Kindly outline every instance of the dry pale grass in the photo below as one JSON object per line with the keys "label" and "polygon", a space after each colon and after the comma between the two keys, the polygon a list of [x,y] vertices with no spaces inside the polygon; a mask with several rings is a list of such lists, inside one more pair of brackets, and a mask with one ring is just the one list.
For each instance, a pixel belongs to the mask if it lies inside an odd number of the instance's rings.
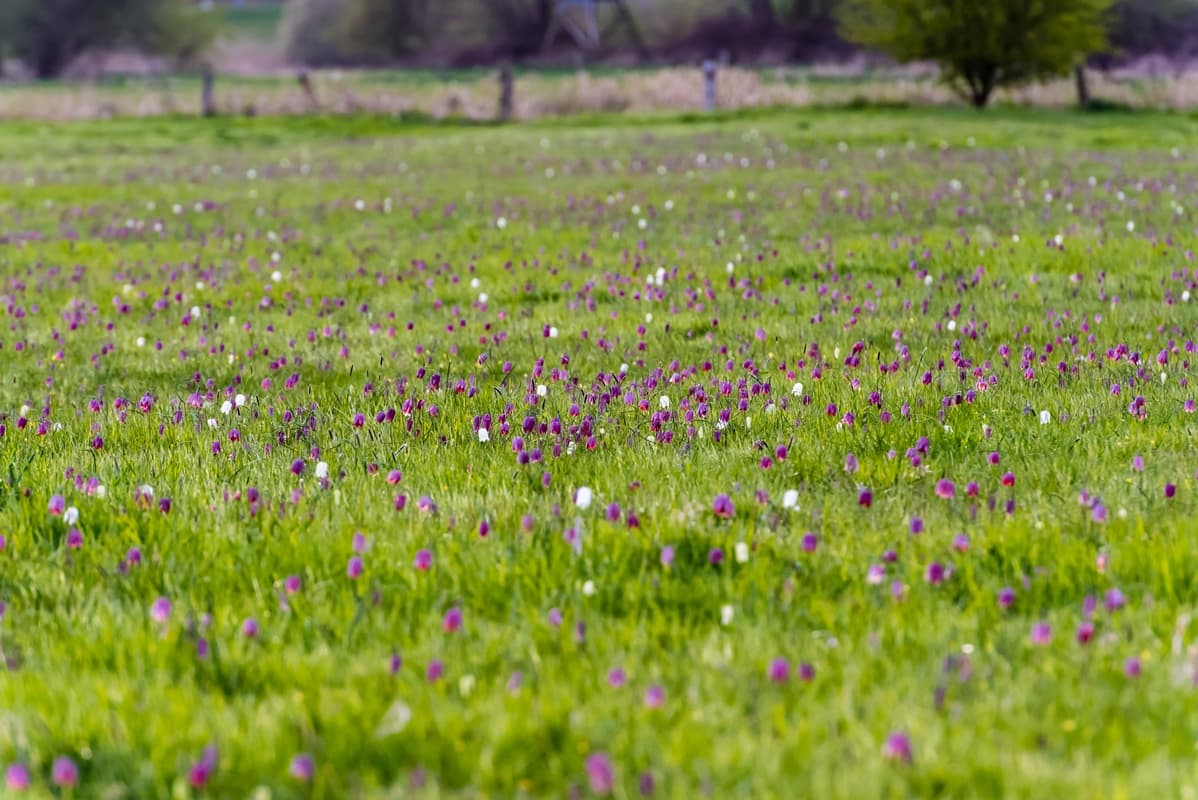
{"label": "dry pale grass", "polygon": [[[300,114],[318,110],[331,113],[373,112],[382,113],[420,112],[437,117],[492,118],[498,106],[498,83],[492,76],[443,83],[419,77],[380,73],[331,71],[312,74],[316,105],[293,77],[217,81],[217,109],[226,114]],[[839,105],[854,101],[872,103],[941,104],[958,100],[926,70],[918,68],[856,77],[819,69],[757,71],[731,67],[720,69],[717,85],[718,106],[723,109],[783,106]],[[699,68],[676,67],[649,71],[597,74],[581,71],[573,75],[524,75],[517,79],[514,113],[520,119],[594,112],[691,111],[703,108],[703,82]],[[200,113],[200,94],[197,80],[151,77],[122,84],[9,85],[0,88],[0,119],[66,120],[108,117]],[[1092,95],[1134,108],[1183,109],[1198,107],[1198,72],[1174,76],[1091,75]],[[997,101],[1043,107],[1069,107],[1077,101],[1072,81],[1063,80],[1000,93]]]}

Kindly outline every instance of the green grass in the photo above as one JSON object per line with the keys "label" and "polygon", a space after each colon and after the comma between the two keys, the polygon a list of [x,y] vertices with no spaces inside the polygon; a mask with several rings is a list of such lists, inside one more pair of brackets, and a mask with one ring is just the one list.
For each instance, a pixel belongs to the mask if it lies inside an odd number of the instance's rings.
{"label": "green grass", "polygon": [[[0,762],[28,765],[35,797],[52,793],[51,762],[68,755],[81,769],[74,797],[560,797],[589,791],[585,762],[598,751],[611,757],[617,797],[638,797],[638,776],[652,772],[656,797],[1178,797],[1194,791],[1198,657],[1190,651],[1198,576],[1192,371],[1195,177],[1198,122],[1188,116],[943,110],[576,118],[514,128],[374,117],[132,120],[0,127],[0,297],[0,534],[0,646],[9,668],[0,684]],[[814,680],[768,681],[775,657],[813,666]],[[56,493],[79,512],[80,548],[47,504]],[[219,754],[204,788],[189,788],[188,772],[209,745]],[[911,738],[911,764],[886,759],[882,745],[897,730]],[[316,760],[310,784],[288,776],[290,758],[304,751]],[[1097,597],[1092,642],[1075,641],[1087,596]],[[356,532],[366,537],[362,576],[346,577]],[[512,448],[517,434],[544,460],[520,465]],[[1052,624],[1052,644],[1032,645],[1035,623]],[[174,606],[165,624],[149,616],[159,596]],[[730,520],[712,514],[720,493],[736,504]],[[1111,613],[1102,598],[1118,587],[1128,605]],[[942,584],[924,579],[933,561],[951,568]],[[462,630],[442,630],[449,609],[462,609]],[[952,500],[935,496],[940,478],[956,483]],[[643,702],[652,686],[666,691],[660,709]],[[596,495],[589,509],[573,504],[582,486]],[[427,573],[412,566],[420,549],[434,557]],[[490,415],[489,442],[475,433],[479,416]]]}

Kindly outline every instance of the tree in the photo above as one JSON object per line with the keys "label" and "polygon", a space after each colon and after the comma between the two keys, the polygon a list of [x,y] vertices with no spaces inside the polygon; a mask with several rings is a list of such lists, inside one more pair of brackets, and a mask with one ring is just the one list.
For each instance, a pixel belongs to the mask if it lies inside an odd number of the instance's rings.
{"label": "tree", "polygon": [[5,10],[0,16],[0,52],[9,51],[27,64],[39,78],[50,78],[59,74],[72,60],[87,52],[122,47],[131,47],[184,60],[198,55],[214,36],[216,24],[213,15],[206,14],[187,0],[1,0]]}
{"label": "tree", "polygon": [[977,108],[985,107],[996,88],[1020,85],[1068,73],[1088,55],[1107,47],[1106,16],[1112,0],[849,0],[840,7],[840,27],[847,39],[884,52],[902,62],[926,60],[939,63],[944,81]]}

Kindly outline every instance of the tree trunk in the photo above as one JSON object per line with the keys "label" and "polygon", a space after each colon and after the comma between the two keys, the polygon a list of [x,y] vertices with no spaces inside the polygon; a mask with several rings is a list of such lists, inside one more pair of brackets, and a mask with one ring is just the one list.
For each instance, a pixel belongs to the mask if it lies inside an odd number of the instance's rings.
{"label": "tree trunk", "polygon": [[1091,100],[1084,64],[1079,64],[1075,69],[1075,80],[1079,107],[1085,109],[1090,106]]}

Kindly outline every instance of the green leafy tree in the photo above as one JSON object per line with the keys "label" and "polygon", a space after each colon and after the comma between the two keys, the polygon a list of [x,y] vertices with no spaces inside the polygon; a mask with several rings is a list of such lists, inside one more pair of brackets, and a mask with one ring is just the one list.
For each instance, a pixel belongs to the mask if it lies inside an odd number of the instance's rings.
{"label": "green leafy tree", "polygon": [[996,89],[1067,74],[1087,56],[1107,47],[1107,12],[1113,0],[847,0],[839,9],[840,28],[848,40],[886,53],[901,62],[936,61],[947,84],[976,107],[984,107]]}
{"label": "green leafy tree", "polygon": [[0,0],[0,52],[8,52],[27,64],[40,79],[57,76],[74,58],[91,51],[128,47],[185,60],[196,57],[211,40],[216,30],[214,15],[205,13],[188,0]]}

